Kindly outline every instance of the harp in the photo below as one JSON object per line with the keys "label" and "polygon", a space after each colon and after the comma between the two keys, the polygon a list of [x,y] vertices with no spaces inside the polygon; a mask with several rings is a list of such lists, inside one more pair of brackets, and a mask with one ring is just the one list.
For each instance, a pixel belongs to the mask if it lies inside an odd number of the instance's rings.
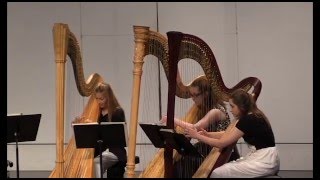
{"label": "harp", "polygon": [[64,118],[65,96],[65,66],[67,55],[70,57],[74,73],[77,88],[81,96],[89,97],[88,101],[82,115],[83,116],[93,121],[97,121],[99,114],[99,107],[93,95],[94,89],[98,83],[103,81],[100,75],[95,73],[89,76],[89,78],[85,81],[83,72],[82,59],[78,42],[74,34],[70,30],[67,24],[55,23],[53,29],[53,35],[56,70],[56,165],[49,177],[52,178],[67,178],[72,177],[87,178],[94,177],[94,148],[82,149],[76,149],[75,139],[73,135],[64,149]]}
{"label": "harp", "polygon": [[[174,95],[183,98],[190,98],[188,91],[188,85],[184,85],[180,78],[179,72],[176,65],[178,61],[184,58],[189,58],[198,62],[203,69],[205,74],[209,81],[215,93],[227,102],[230,95],[236,89],[241,88],[247,91],[252,90],[255,101],[260,93],[262,85],[259,79],[255,77],[249,77],[242,80],[232,88],[227,88],[224,84],[214,55],[209,46],[202,40],[195,36],[178,32],[168,32],[168,40],[162,35],[156,32],[149,30],[149,27],[138,26],[134,26],[134,33],[135,43],[133,81],[130,124],[130,137],[128,149],[127,173],[127,177],[133,177],[135,166],[134,162],[136,137],[140,90],[141,77],[142,73],[143,58],[149,54],[156,56],[163,66],[170,88],[175,87],[173,91],[168,92],[168,102],[171,100],[171,104],[174,103]],[[166,170],[170,169],[165,162],[169,162],[169,167],[174,160],[179,159],[179,154],[174,150],[169,150],[166,154],[164,149],[160,149],[140,175],[139,177],[145,178],[152,177],[166,177],[173,172],[165,173]],[[228,161],[232,150],[236,144],[234,144],[221,150],[214,148],[209,154],[196,172],[192,177],[208,177],[214,168],[218,167]],[[186,115],[185,120],[191,123],[197,110],[194,105]],[[173,126],[173,117],[168,113],[168,126]],[[235,125],[236,120],[229,125],[226,131],[227,134]],[[169,71],[170,67],[175,74],[169,78]],[[171,53],[169,58],[169,48]],[[171,64],[169,69],[169,59]],[[168,112],[170,107],[168,103]]]}

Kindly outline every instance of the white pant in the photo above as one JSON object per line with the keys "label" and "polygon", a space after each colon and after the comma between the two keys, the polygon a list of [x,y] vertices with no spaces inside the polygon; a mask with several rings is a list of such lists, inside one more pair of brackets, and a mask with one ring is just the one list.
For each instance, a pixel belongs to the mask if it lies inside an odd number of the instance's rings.
{"label": "white pant", "polygon": [[[104,173],[108,168],[112,166],[118,162],[118,158],[112,153],[107,150],[102,153],[102,172]],[[100,172],[100,155],[98,155],[95,159],[94,157],[95,171],[96,178],[100,178],[101,177]]]}
{"label": "white pant", "polygon": [[253,147],[249,147],[251,150],[247,155],[236,160],[225,164],[215,169],[212,173],[210,177],[213,178],[247,178],[260,177],[264,176],[273,175],[279,171],[280,163],[279,155],[276,147],[270,147],[257,150]]}

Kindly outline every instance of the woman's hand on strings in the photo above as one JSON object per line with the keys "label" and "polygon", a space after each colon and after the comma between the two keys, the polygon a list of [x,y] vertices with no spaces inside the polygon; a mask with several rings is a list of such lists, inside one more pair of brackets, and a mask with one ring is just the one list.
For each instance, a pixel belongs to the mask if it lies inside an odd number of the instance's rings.
{"label": "woman's hand on strings", "polygon": [[209,137],[209,134],[205,129],[201,128],[200,131],[198,131],[199,134],[205,136]]}
{"label": "woman's hand on strings", "polygon": [[[87,123],[91,121],[84,116],[77,116],[72,122],[72,124],[81,123],[83,121],[85,123]],[[85,119],[84,121],[82,120]]]}
{"label": "woman's hand on strings", "polygon": [[186,127],[184,130],[184,132],[185,136],[189,138],[193,138],[197,139],[197,137],[199,134],[199,133],[195,127]]}
{"label": "woman's hand on strings", "polygon": [[72,124],[80,123],[80,121],[85,117],[83,116],[76,116],[74,120],[73,119]]}

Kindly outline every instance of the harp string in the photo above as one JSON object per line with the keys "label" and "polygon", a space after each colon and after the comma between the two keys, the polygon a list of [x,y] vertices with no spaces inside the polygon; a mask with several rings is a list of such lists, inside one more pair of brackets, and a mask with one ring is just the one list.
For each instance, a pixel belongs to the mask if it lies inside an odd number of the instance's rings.
{"label": "harp string", "polygon": [[72,136],[74,136],[73,128],[72,127],[71,122],[77,117],[83,116],[83,112],[85,107],[85,105],[88,101],[88,98],[77,93],[78,92],[74,76],[72,72],[73,68],[70,57],[68,55],[67,58],[67,64],[66,62],[67,68],[66,72],[67,79],[66,77],[67,81],[66,83],[68,87],[66,89],[67,93],[66,91],[67,96],[66,101],[65,127],[70,129],[69,130],[69,131],[65,139],[64,138],[65,142],[63,143],[68,143],[68,142]]}
{"label": "harp string", "polygon": [[[205,74],[204,73],[202,69],[198,63],[191,59],[186,58],[179,61],[178,65],[179,71],[181,74],[181,78],[184,84],[189,84],[197,77],[198,77]],[[186,122],[187,119],[185,118],[188,111],[194,104],[194,102],[191,98],[185,99],[177,97],[176,106],[176,114],[178,114],[178,118],[185,122]],[[185,177],[187,176],[187,172],[192,171],[193,167],[197,167],[200,166],[201,161],[197,158],[192,158],[192,161],[185,163],[182,167],[182,163],[176,163],[177,168],[180,169],[184,169],[183,171],[179,171],[177,172],[179,177]],[[203,90],[199,89],[200,92],[203,92]],[[205,106],[209,106],[206,103]],[[183,126],[184,129],[187,126]],[[202,152],[205,150],[199,150]],[[186,157],[181,157],[183,159]]]}
{"label": "harp string", "polygon": [[[157,58],[151,55],[144,56],[143,74],[142,79],[140,101],[141,99],[141,105],[139,118],[139,122],[146,123],[158,123],[159,119],[159,114],[158,81],[157,75],[158,67],[158,62]],[[139,170],[143,170],[150,161],[158,149],[154,147],[149,139],[140,127],[138,127],[138,131],[140,134],[138,142],[140,142],[139,148],[140,156]],[[156,50],[158,50],[157,43],[150,47],[155,47],[156,53],[160,53]]]}
{"label": "harp string", "polygon": [[[179,62],[178,66],[182,74],[181,77],[184,84],[188,84],[197,77],[201,76],[205,74],[199,63],[191,59],[183,59]],[[188,172],[194,172],[200,166],[204,159],[189,157],[182,157],[190,160],[184,162],[184,165],[177,163],[176,166],[180,166],[179,169],[184,169],[179,172],[180,177],[187,177]],[[202,107],[197,115],[195,123],[204,117],[207,113],[209,111],[214,108],[218,108],[217,106],[213,106],[211,102],[205,100],[203,95],[207,91],[204,89],[198,89],[202,97]],[[203,144],[205,143],[197,143],[196,145],[198,150],[206,157],[213,148],[208,145]],[[194,48],[194,46],[188,46],[183,50],[190,53],[192,57],[199,56],[200,52],[198,48]],[[205,128],[208,132],[213,131],[217,131],[217,122],[210,122],[206,128]],[[187,106],[189,108],[192,107],[185,102],[189,101],[183,101],[182,105],[175,106],[185,110]],[[191,97],[189,99],[192,105],[194,102]],[[214,92],[212,90],[206,93]],[[180,110],[180,112],[184,112],[184,110]],[[187,119],[180,119],[184,121]],[[220,119],[222,117],[217,117]]]}

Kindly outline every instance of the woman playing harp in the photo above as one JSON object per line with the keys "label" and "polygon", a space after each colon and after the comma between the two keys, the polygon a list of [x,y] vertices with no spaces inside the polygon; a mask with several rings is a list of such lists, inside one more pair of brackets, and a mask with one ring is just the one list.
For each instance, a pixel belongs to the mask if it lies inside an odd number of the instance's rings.
{"label": "woman playing harp", "polygon": [[[173,86],[176,82],[172,76],[176,75],[177,71],[177,65],[180,59],[185,58],[192,58],[196,60],[204,69],[206,77],[210,78],[210,84],[216,94],[222,98],[224,94],[226,98],[231,92],[233,92],[242,86],[247,92],[251,87],[249,86],[254,86],[253,93],[255,95],[252,99],[253,103],[255,101],[260,92],[261,86],[260,81],[256,78],[247,78],[243,80],[231,89],[225,87],[221,78],[219,70],[212,52],[206,43],[200,39],[192,35],[172,31],[167,33],[168,37],[169,53],[169,69],[171,73],[169,77],[169,88]],[[229,147],[226,146],[222,147],[218,147],[218,150],[214,149],[212,154],[210,152],[209,156],[204,160],[210,159],[211,155],[217,155],[218,159],[216,159],[214,164],[221,165],[221,162],[218,162],[219,159],[224,162],[224,163],[228,161],[230,156],[228,158],[227,154],[231,153],[230,149],[235,146],[236,141],[228,144]],[[174,112],[168,108],[168,127],[173,127],[174,119],[172,112]],[[171,89],[168,94],[168,107],[169,107],[169,103],[174,104],[175,99]],[[228,128],[224,134],[226,137],[236,130],[233,129],[234,121]],[[203,168],[202,164],[200,167],[192,177],[196,177]],[[195,134],[198,130],[194,128],[189,124],[186,129],[192,129]],[[199,48],[198,51],[193,48],[188,48],[193,45],[197,45],[195,47]],[[205,169],[211,170],[217,167],[211,166]],[[219,153],[222,155],[225,154],[226,156],[222,159],[220,158]],[[228,150],[221,153],[223,148]],[[170,154],[169,154],[164,158],[170,158]],[[170,105],[171,106],[174,110],[174,105]],[[205,173],[209,173],[212,171],[208,171]],[[230,133],[230,127],[232,128]],[[219,151],[216,153],[214,152]]]}
{"label": "woman playing harp", "polygon": [[215,178],[243,178],[262,177],[275,174],[279,171],[280,161],[277,148],[275,146],[275,138],[269,121],[262,111],[257,107],[255,102],[251,95],[242,89],[237,89],[231,96],[230,101],[231,111],[234,116],[239,119],[233,131],[223,137],[223,133],[214,133],[216,132],[209,133],[205,131],[196,132],[198,131],[191,127],[186,128],[186,135],[197,139],[211,146],[222,148],[236,142],[239,138],[243,137],[246,142],[250,144],[251,151],[244,157],[235,161],[227,163],[215,169],[212,173],[210,177]]}
{"label": "woman playing harp", "polygon": [[[96,178],[104,177],[105,172],[108,170],[107,175],[108,178],[116,178],[123,177],[125,164],[127,156],[126,155],[126,151],[124,147],[120,148],[112,147],[107,149],[107,147],[102,149],[102,169],[100,166],[100,161],[99,148],[98,143],[95,148],[94,154],[95,174]],[[103,82],[98,84],[94,91],[95,93],[95,97],[99,105],[100,110],[100,114],[98,119],[98,123],[101,124],[101,122],[125,122],[125,116],[123,108],[120,105],[112,89],[110,84],[109,84]],[[83,118],[76,118],[72,123],[76,123]],[[108,169],[113,166],[116,168]],[[102,175],[100,171],[100,170],[102,170]],[[90,122],[90,120],[87,121]],[[113,137],[116,138],[118,137]]]}
{"label": "woman playing harp", "polygon": [[[130,124],[130,135],[128,150],[127,175],[129,177],[134,177],[134,162],[137,130],[138,118],[138,113],[142,67],[144,61],[144,57],[149,54],[156,56],[161,63],[170,84],[169,70],[168,40],[162,35],[156,32],[152,31],[147,27],[139,26],[134,26],[135,40],[134,71],[131,111]],[[227,102],[229,96],[235,89],[242,88],[248,91],[253,85],[256,99],[259,95],[261,87],[261,83],[257,78],[251,77],[244,79],[231,89],[227,88],[224,84],[217,64],[214,56],[208,45],[200,39],[192,35],[184,34],[181,43],[181,49],[177,49],[174,51],[179,52],[177,56],[178,60],[189,58],[194,60],[200,64],[210,85],[217,96]],[[168,169],[163,157],[164,157],[164,149],[160,149],[140,175],[139,177],[149,178],[152,177],[165,177],[165,169]],[[229,158],[228,152],[232,150],[233,148],[228,149],[222,153],[219,149],[217,153],[212,151],[215,159],[211,160],[207,164],[207,157],[195,174],[195,177],[208,177],[207,175],[216,163],[215,162],[225,163]],[[181,80],[178,71],[176,81],[172,87],[176,86],[174,93],[177,97],[186,99],[191,98],[189,90],[190,85],[184,85]],[[189,110],[187,114],[184,118],[188,123],[195,123],[197,113],[199,109],[194,105]],[[175,151],[173,153],[173,159],[176,160],[181,156]],[[177,132],[181,132],[181,128],[177,127]],[[212,167],[209,170],[207,165]],[[170,87],[168,90],[172,90]]]}
{"label": "woman playing harp", "polygon": [[[206,131],[215,132],[225,131],[230,123],[230,119],[228,114],[226,110],[224,102],[213,92],[211,87],[206,77],[204,76],[200,76],[193,81],[190,85],[189,91],[193,101],[199,110],[196,116],[197,122],[193,124],[177,118],[174,118],[174,125],[184,129],[193,127],[199,130],[206,129]],[[212,150],[212,146],[202,142],[198,142],[193,146],[204,156],[202,157],[183,156],[175,165],[174,176],[180,178],[186,178],[191,177],[196,171],[205,158],[210,152]],[[240,156],[235,151],[230,159],[230,160],[234,160]],[[164,116],[161,120],[161,123],[166,123],[168,117]]]}

